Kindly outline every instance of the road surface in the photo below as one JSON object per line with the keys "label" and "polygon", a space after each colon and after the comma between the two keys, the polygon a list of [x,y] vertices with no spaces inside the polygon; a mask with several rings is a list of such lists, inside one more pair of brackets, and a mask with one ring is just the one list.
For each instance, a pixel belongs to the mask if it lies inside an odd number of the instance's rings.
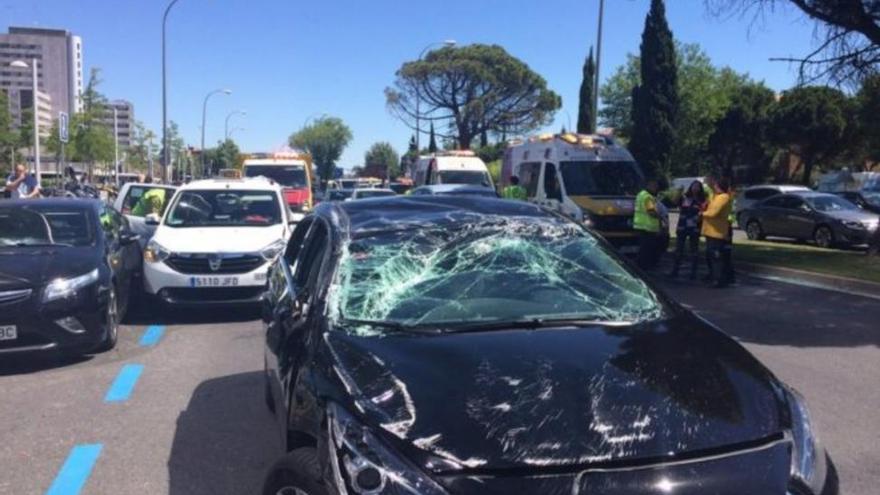
{"label": "road surface", "polygon": [[[249,494],[257,492],[266,469],[280,453],[280,442],[262,399],[262,331],[254,313],[212,311],[167,313],[163,318],[137,318],[122,330],[118,349],[83,361],[0,357],[0,467],[0,495],[44,494],[56,483],[83,483],[82,493],[125,495],[159,494],[186,495]],[[671,294],[738,338],[773,371],[804,394],[813,411],[818,428],[839,469],[843,494],[874,494],[880,483],[880,362],[880,305],[876,301],[827,291],[743,278],[735,289],[711,290],[690,282],[663,282]],[[74,495],[69,489],[51,495]]]}

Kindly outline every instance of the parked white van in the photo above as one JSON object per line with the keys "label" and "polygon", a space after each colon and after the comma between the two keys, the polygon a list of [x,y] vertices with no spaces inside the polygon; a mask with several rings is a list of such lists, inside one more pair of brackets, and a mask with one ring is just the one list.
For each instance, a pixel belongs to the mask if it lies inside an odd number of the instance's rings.
{"label": "parked white van", "polygon": [[414,187],[426,185],[449,184],[471,185],[489,187],[494,187],[493,183],[486,164],[471,151],[465,150],[439,152],[433,155],[420,157],[416,165],[414,175]]}

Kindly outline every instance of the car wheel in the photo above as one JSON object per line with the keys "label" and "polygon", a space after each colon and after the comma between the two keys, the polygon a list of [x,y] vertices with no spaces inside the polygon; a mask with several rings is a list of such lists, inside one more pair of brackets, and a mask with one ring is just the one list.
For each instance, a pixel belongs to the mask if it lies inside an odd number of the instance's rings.
{"label": "car wheel", "polygon": [[827,226],[823,225],[817,227],[812,238],[818,247],[827,248],[833,247],[834,243],[834,235],[831,229]]}
{"label": "car wheel", "polygon": [[321,472],[317,457],[316,449],[308,447],[293,450],[273,465],[268,474],[261,493],[265,495],[327,495],[327,491],[323,485]]}
{"label": "car wheel", "polygon": [[104,316],[105,336],[97,351],[100,352],[105,352],[112,349],[116,346],[118,339],[119,311],[119,305],[117,297],[117,292],[115,286],[112,286],[108,295],[108,301]]}
{"label": "car wheel", "polygon": [[758,220],[749,220],[746,226],[746,233],[749,240],[765,240],[765,235],[761,225]]}

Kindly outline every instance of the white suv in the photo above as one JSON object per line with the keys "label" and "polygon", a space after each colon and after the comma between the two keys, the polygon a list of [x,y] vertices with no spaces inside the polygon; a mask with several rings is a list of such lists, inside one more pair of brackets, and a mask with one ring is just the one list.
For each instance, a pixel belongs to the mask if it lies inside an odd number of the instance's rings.
{"label": "white suv", "polygon": [[159,224],[153,237],[144,250],[144,290],[168,304],[192,305],[207,304],[245,304],[259,302],[265,289],[269,264],[284,250],[291,228],[290,212],[285,205],[281,186],[265,178],[223,179],[198,181],[179,188],[159,221],[155,218],[147,220]]}

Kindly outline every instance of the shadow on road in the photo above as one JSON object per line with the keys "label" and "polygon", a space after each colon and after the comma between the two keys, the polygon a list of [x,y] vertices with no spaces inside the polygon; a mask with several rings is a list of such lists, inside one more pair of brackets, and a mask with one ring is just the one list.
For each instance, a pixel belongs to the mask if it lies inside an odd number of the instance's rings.
{"label": "shadow on road", "polygon": [[169,495],[233,495],[259,493],[267,469],[281,454],[281,443],[271,415],[266,408],[262,397],[263,377],[261,372],[251,372],[207,380],[196,388],[186,409],[178,417],[169,463]]}
{"label": "shadow on road", "polygon": [[45,353],[29,353],[21,355],[11,355],[0,357],[0,376],[15,375],[34,373],[75,365],[90,361],[94,358],[90,355],[66,355],[54,352],[49,352]]}
{"label": "shadow on road", "polygon": [[745,342],[769,345],[785,345],[799,347],[829,347],[880,346],[880,304],[876,300],[833,291],[741,276],[735,286],[724,289],[711,289],[697,282],[664,280],[659,276],[659,282],[673,298],[695,310],[729,334]]}
{"label": "shadow on road", "polygon": [[178,325],[201,324],[231,323],[252,321],[260,318],[260,308],[256,306],[252,307],[225,307],[221,306],[202,308],[173,308],[157,305],[151,305],[143,302],[139,302],[132,307],[124,323],[131,325]]}

